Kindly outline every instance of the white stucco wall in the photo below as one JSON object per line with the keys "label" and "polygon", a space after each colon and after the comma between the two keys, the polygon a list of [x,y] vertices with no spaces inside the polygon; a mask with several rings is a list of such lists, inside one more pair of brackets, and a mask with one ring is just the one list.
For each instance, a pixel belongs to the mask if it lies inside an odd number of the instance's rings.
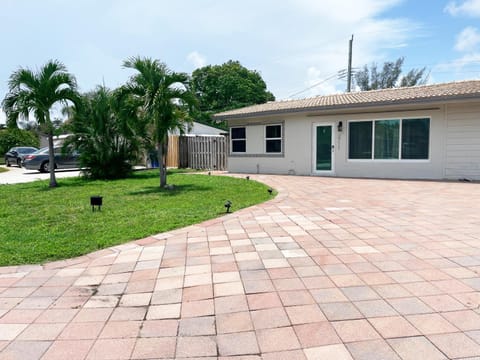
{"label": "white stucco wall", "polygon": [[[336,115],[324,115],[306,114],[270,117],[266,118],[230,120],[229,126],[247,126],[247,152],[241,155],[237,154],[229,157],[229,171],[245,173],[263,173],[309,175],[317,175],[313,170],[314,149],[313,144],[314,124],[325,123],[333,123],[335,146],[333,157],[334,171],[329,175],[348,177],[398,178],[417,179],[442,179],[447,178],[456,179],[463,178],[480,179],[480,104],[477,102],[452,105],[437,104],[412,111],[412,108],[395,111],[378,109],[368,113],[355,113]],[[348,121],[356,120],[403,119],[406,118],[430,118],[429,160],[348,160]],[[264,125],[280,123],[284,123],[284,153],[272,156],[264,153]],[[343,124],[343,132],[337,132],[337,125],[340,120]]]}
{"label": "white stucco wall", "polygon": [[445,177],[451,179],[458,179],[463,178],[475,180],[480,180],[480,104],[456,104],[454,105],[447,105],[446,110],[447,127],[446,146],[445,173]]}

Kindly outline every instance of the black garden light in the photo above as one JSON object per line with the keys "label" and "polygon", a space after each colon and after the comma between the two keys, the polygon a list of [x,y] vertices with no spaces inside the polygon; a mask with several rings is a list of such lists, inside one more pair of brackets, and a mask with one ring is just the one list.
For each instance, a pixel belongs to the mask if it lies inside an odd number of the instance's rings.
{"label": "black garden light", "polygon": [[226,213],[229,213],[230,211],[231,206],[232,204],[230,200],[227,200],[224,205],[226,209]]}
{"label": "black garden light", "polygon": [[270,188],[267,190],[270,195],[272,195],[273,190],[274,189]]}
{"label": "black garden light", "polygon": [[250,180],[250,177],[248,176],[246,176],[246,180]]}
{"label": "black garden light", "polygon": [[98,210],[101,211],[101,207],[103,202],[103,197],[101,196],[91,196],[90,199],[90,203],[92,207],[92,211],[94,212],[95,210],[95,206],[97,206]]}

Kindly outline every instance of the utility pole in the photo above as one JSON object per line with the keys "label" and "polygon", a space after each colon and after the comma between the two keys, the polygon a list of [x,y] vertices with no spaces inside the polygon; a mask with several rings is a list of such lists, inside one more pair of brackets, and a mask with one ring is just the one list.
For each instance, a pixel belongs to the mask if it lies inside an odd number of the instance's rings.
{"label": "utility pole", "polygon": [[350,40],[349,41],[349,56],[348,61],[347,80],[347,92],[351,92],[352,72],[352,57],[353,37],[353,33],[352,36]]}

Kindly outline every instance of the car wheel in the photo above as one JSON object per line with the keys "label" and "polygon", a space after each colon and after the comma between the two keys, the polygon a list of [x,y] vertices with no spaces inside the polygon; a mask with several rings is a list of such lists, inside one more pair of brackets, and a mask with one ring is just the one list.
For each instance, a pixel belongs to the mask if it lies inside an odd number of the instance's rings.
{"label": "car wheel", "polygon": [[49,172],[49,163],[50,162],[46,161],[42,163],[40,167],[39,171],[43,173]]}
{"label": "car wheel", "polygon": [[7,167],[10,167],[11,165],[8,160],[9,159],[5,158],[5,162]]}
{"label": "car wheel", "polygon": [[21,159],[17,159],[17,164],[20,168],[21,166]]}

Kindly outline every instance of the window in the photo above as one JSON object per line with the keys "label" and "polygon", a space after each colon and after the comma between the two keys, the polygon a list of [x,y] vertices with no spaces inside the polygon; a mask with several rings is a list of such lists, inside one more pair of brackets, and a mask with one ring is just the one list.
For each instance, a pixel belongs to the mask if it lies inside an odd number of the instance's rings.
{"label": "window", "polygon": [[235,128],[231,128],[231,152],[234,153],[242,153],[246,152],[246,128],[244,127],[239,127]]}
{"label": "window", "polygon": [[349,159],[371,159],[372,155],[372,121],[360,121],[358,122],[349,122]]}
{"label": "window", "polygon": [[428,159],[429,153],[429,119],[407,119],[402,121],[402,159]]}
{"label": "window", "polygon": [[383,160],[387,159],[418,160],[425,160],[429,158],[429,129],[430,119],[426,118],[419,118],[417,119],[399,119],[367,121],[353,121],[349,122],[349,159],[366,159]]}
{"label": "window", "polygon": [[265,143],[266,153],[282,153],[282,125],[265,125]]}
{"label": "window", "polygon": [[400,120],[381,120],[379,121],[375,121],[375,137],[374,150],[375,148],[374,157],[376,159],[399,159],[399,134]]}

